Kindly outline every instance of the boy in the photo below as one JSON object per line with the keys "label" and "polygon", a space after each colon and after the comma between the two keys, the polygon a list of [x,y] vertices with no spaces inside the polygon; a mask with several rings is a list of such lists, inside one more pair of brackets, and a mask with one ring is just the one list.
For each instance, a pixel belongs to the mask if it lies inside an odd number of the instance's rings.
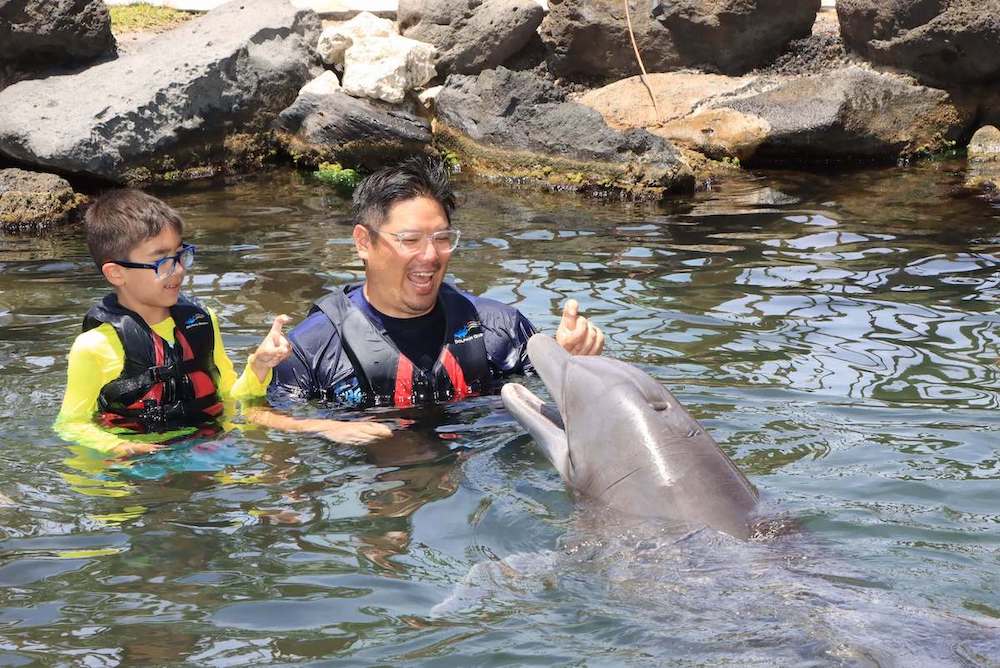
{"label": "boy", "polygon": [[[289,356],[291,349],[281,330],[290,318],[279,315],[238,379],[226,354],[215,314],[179,293],[182,282],[194,259],[195,248],[183,242],[183,221],[175,210],[156,198],[136,190],[115,190],[102,195],[89,207],[84,220],[88,248],[98,268],[115,291],[89,310],[83,322],[84,332],[76,338],[69,355],[67,388],[55,428],[63,438],[113,455],[126,456],[151,452],[178,438],[215,433],[225,411],[224,401],[263,397],[275,366]],[[324,433],[343,423],[319,419],[310,431]],[[92,420],[97,412],[99,425]]]}

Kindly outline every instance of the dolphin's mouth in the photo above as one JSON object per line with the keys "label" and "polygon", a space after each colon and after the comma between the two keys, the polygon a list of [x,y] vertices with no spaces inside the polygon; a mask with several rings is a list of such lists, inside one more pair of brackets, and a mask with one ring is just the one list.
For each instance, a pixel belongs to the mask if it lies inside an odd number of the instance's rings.
{"label": "dolphin's mouth", "polygon": [[501,395],[504,405],[517,421],[528,431],[552,465],[568,480],[571,466],[564,424],[559,412],[554,406],[543,401],[524,386],[516,383],[509,383],[502,386]]}
{"label": "dolphin's mouth", "polygon": [[561,415],[556,407],[544,401],[524,386],[517,383],[507,383],[502,388],[501,395],[505,405],[519,421],[528,420],[529,423],[564,438],[565,426]]}

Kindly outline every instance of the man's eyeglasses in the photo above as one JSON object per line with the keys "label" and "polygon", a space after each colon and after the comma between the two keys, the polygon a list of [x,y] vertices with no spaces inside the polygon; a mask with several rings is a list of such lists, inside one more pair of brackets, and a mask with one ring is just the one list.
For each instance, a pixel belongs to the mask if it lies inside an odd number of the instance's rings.
{"label": "man's eyeglasses", "polygon": [[140,263],[121,260],[110,260],[111,263],[128,268],[136,268],[153,269],[158,279],[163,279],[168,277],[175,273],[178,263],[186,269],[188,269],[193,265],[196,247],[189,244],[182,244],[181,250],[174,255],[159,259],[152,263]]}
{"label": "man's eyeglasses", "polygon": [[386,232],[377,232],[377,234],[385,234],[393,237],[403,251],[414,253],[422,252],[429,241],[439,253],[449,253],[454,251],[458,244],[460,236],[460,231],[456,229],[448,229],[427,233],[416,231]]}

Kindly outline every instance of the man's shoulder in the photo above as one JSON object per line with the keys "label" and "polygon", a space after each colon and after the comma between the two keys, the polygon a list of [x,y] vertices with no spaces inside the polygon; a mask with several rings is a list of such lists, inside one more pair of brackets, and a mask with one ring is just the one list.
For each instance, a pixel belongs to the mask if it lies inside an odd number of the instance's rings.
{"label": "man's shoulder", "polygon": [[294,343],[304,345],[315,342],[321,342],[325,344],[333,336],[337,335],[337,330],[333,322],[322,311],[316,310],[310,313],[298,324],[289,331],[288,338]]}

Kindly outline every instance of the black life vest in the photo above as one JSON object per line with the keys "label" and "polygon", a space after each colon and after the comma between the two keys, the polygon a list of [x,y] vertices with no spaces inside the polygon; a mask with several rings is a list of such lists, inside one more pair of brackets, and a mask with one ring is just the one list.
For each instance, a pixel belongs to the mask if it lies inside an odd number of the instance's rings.
{"label": "black life vest", "polygon": [[383,329],[377,326],[348,298],[348,292],[359,287],[353,286],[331,293],[316,303],[311,312],[322,311],[340,332],[342,349],[359,381],[362,397],[359,407],[395,406],[401,408],[427,403],[455,401],[490,391],[495,381],[495,375],[490,365],[484,340],[484,330],[475,307],[467,297],[445,283],[440,290],[438,299],[446,318],[445,337],[439,357],[430,372],[426,372],[401,353]]}
{"label": "black life vest", "polygon": [[124,367],[119,377],[103,386],[97,399],[102,421],[107,426],[120,427],[139,432],[163,432],[183,427],[198,426],[213,420],[223,413],[223,405],[218,394],[219,372],[214,361],[214,334],[210,316],[199,304],[182,296],[170,310],[175,326],[175,343],[171,345],[151,329],[141,316],[119,304],[116,295],[110,294],[90,309],[83,322],[83,332],[107,323],[112,325],[124,349]]}

